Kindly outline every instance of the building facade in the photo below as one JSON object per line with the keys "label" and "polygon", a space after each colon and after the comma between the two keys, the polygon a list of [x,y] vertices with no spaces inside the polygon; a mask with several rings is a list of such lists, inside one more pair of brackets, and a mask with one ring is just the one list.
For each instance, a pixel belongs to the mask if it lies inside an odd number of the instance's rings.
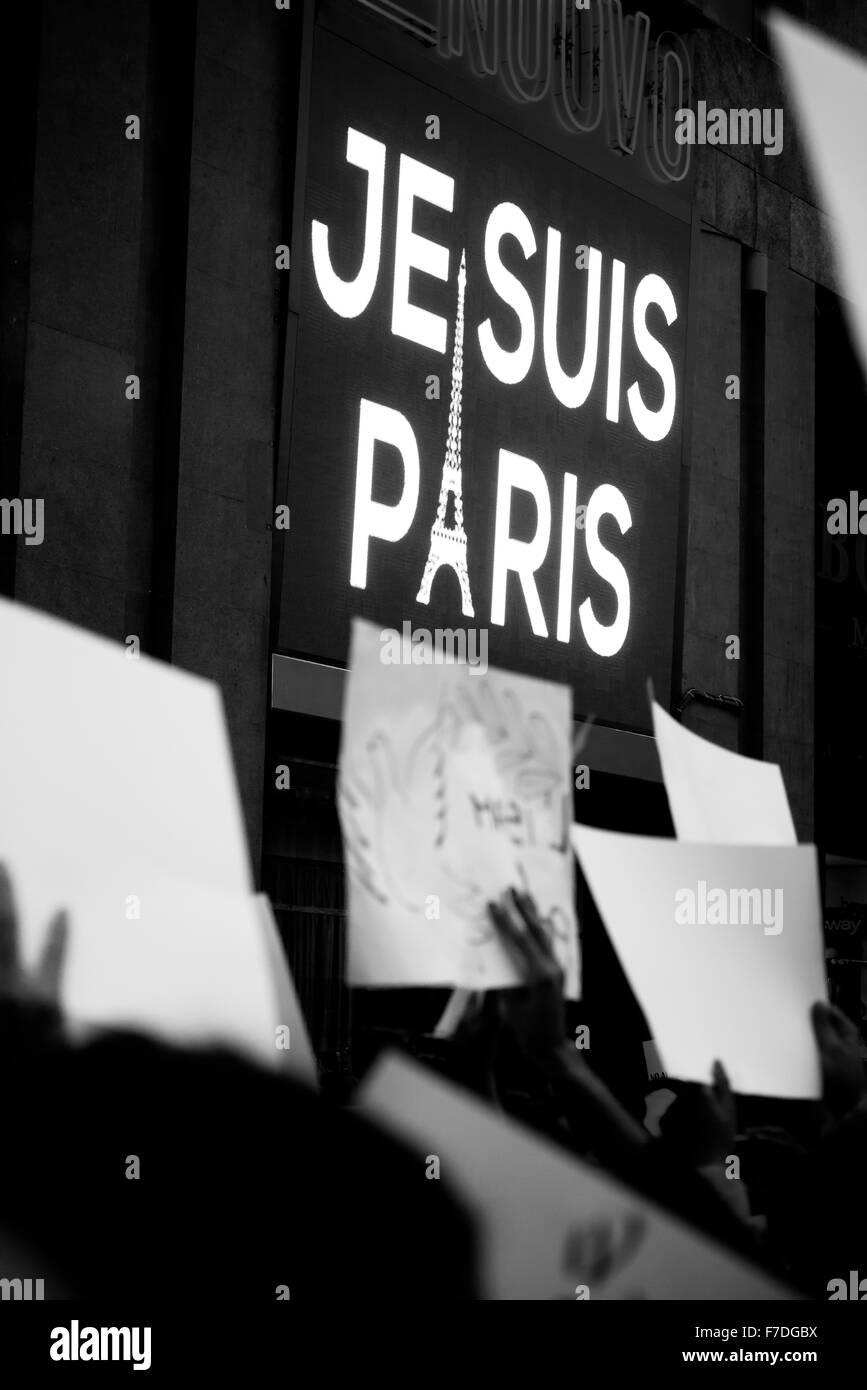
{"label": "building facade", "polygon": [[[864,388],[848,339],[827,218],[817,204],[794,109],[756,8],[747,0],[494,4],[429,0],[207,0],[178,5],[43,0],[13,18],[3,84],[7,140],[2,335],[2,496],[44,501],[44,539],[0,536],[1,592],[215,679],[223,691],[255,868],[272,896],[320,1056],[338,1073],[357,1033],[418,1020],[403,992],[352,999],[342,986],[345,899],[334,787],[349,619],[486,629],[493,660],[571,684],[576,718],[596,716],[575,814],[597,824],[670,835],[643,684],[700,735],[782,766],[799,838],[819,845],[830,952],[861,958],[861,927],[838,950],[836,933],[866,899],[867,824],[858,794],[867,750],[860,714],[867,691],[867,568],[862,537],[829,537],[826,502],[859,487],[854,455]],[[606,987],[589,1006],[612,1045],[640,1034],[606,941],[585,926],[585,959]],[[677,110],[782,113],[759,139],[677,144]],[[781,7],[864,54],[867,19],[858,6],[795,0]],[[849,1009],[859,1009],[861,969],[839,967]]]}

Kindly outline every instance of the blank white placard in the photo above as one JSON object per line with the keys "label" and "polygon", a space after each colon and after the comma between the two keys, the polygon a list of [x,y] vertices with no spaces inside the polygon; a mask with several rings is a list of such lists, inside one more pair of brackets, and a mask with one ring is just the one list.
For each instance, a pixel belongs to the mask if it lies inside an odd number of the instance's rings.
{"label": "blank white placard", "polygon": [[654,732],[675,832],[679,840],[703,843],[795,845],[798,841],[779,765],[750,758],[722,748],[685,728],[651,700]]}
{"label": "blank white placard", "polygon": [[[32,966],[51,917],[61,907],[70,913],[70,933],[61,999],[70,1021],[141,1028],[176,1042],[224,1041],[272,1066],[280,1065],[274,1037],[288,998],[268,932],[273,929],[253,895],[246,842],[220,693],[215,685],[146,658],[128,659],[123,648],[12,602],[0,601],[0,645],[4,672],[0,685],[0,858],[11,874],[18,910],[22,959]],[[297,1028],[300,1061],[306,1042]]]}
{"label": "blank white placard", "polygon": [[[625,835],[576,825],[571,832],[574,849],[627,977],[648,1020],[667,1076],[709,1083],[714,1060],[723,1061],[734,1091],[814,1100],[821,1094],[818,1055],[809,1017],[810,1005],[827,997],[815,847],[698,845],[658,838]],[[694,922],[681,924],[676,919],[680,893],[692,891],[698,916],[703,882],[707,899],[713,889],[723,891],[742,919],[748,915],[731,895],[759,888],[771,895],[781,891],[781,931],[767,914],[767,924]],[[772,910],[777,899],[770,895],[766,901]]]}
{"label": "blank white placard", "polygon": [[378,1062],[359,1091],[360,1109],[419,1152],[419,1182],[424,1182],[422,1164],[437,1155],[441,1174],[464,1200],[477,1222],[483,1297],[504,1300],[575,1300],[577,1285],[586,1286],[591,1301],[638,1299],[786,1299],[795,1296],[759,1271],[596,1169],[592,1169],[464,1091],[405,1058],[392,1052]]}
{"label": "blank white placard", "polygon": [[861,117],[867,112],[867,64],[863,57],[775,10],[767,20],[776,53],[782,60],[784,71],[798,107],[798,138],[803,142],[810,160],[811,171],[825,210],[832,216],[831,232],[854,343],[860,354],[862,369],[867,373],[867,261],[863,252],[867,241],[867,175]]}

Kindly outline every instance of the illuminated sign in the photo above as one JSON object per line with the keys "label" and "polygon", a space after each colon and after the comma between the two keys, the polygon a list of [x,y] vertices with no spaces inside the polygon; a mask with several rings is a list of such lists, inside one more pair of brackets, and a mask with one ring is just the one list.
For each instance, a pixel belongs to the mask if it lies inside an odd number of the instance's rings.
{"label": "illuminated sign", "polygon": [[676,141],[676,114],[690,103],[691,68],[688,50],[680,36],[667,30],[652,38],[651,18],[641,10],[624,17],[620,0],[416,0],[412,7],[389,0],[355,0],[358,5],[435,48],[442,58],[463,62],[476,78],[495,81],[503,95],[521,105],[543,105],[562,129],[575,136],[604,132],[605,143],[618,153],[637,157],[648,174],[658,181],[678,183],[688,175],[691,152]]}
{"label": "illuminated sign", "polygon": [[293,273],[301,276],[287,498],[293,523],[285,542],[280,644],[285,652],[345,662],[352,614],[398,629],[406,620],[426,627],[486,629],[490,663],[571,682],[579,710],[639,728],[647,724],[644,678],[650,674],[663,701],[669,686],[674,610],[689,227],[324,31],[316,32],[303,247],[295,249]]}

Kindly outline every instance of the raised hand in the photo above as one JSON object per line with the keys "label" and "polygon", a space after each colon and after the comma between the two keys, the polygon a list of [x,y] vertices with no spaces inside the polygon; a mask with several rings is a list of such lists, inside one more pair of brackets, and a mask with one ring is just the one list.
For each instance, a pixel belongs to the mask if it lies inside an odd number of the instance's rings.
{"label": "raised hand", "polygon": [[551,947],[549,931],[530,895],[511,889],[496,903],[489,904],[489,914],[525,983],[520,987],[498,991],[500,1016],[516,1037],[521,1050],[546,1078],[556,1093],[561,1116],[576,1137],[591,1140],[597,1152],[617,1157],[634,1154],[649,1144],[650,1136],[622,1107],[566,1038],[563,997],[564,976]]}
{"label": "raised hand", "polygon": [[814,1004],[811,1011],[811,1019],[819,1051],[823,1082],[823,1100],[833,1115],[840,1117],[848,1113],[867,1098],[867,1081],[860,1053],[860,1041],[858,1029],[840,1009],[835,1006],[819,1001]]}
{"label": "raised hand", "polygon": [[529,894],[509,889],[498,902],[489,904],[490,916],[524,983],[519,987],[499,991],[500,1016],[514,1034],[523,1052],[532,1060],[545,1061],[562,1046],[565,1036],[563,993],[564,975],[552,949],[549,932],[539,915],[535,902]]}
{"label": "raised hand", "polygon": [[68,932],[67,916],[64,911],[58,912],[51,922],[41,956],[35,970],[25,970],[20,957],[17,915],[11,881],[7,869],[0,863],[0,1021],[9,1022],[14,1014],[20,1019],[21,1013],[60,1025],[59,993]]}
{"label": "raised hand", "polygon": [[722,1163],[733,1151],[737,1126],[736,1106],[727,1075],[721,1063],[717,1060],[713,1066],[713,1081],[711,1085],[693,1086],[681,1091],[661,1120],[660,1129],[665,1139],[676,1144],[686,1158],[697,1168]]}

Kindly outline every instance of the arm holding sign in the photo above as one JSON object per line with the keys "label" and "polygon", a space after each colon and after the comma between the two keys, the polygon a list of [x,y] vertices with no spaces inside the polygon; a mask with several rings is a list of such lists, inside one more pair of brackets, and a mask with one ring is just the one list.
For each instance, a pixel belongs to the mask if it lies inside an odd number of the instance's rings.
{"label": "arm holding sign", "polygon": [[[156,1288],[172,1302],[200,1291],[203,1270],[210,1288],[229,1288],[242,1270],[260,1297],[298,1296],[327,1304],[333,1297],[335,1268],[355,1287],[388,1304],[405,1295],[425,1302],[476,1297],[474,1229],[462,1205],[449,1194],[449,1181],[425,1183],[419,1157],[367,1121],[324,1102],[313,1089],[222,1046],[173,1046],[146,1035],[106,1027],[79,1041],[66,1035],[59,997],[67,934],[64,913],[54,917],[39,964],[28,970],[21,960],[19,921],[9,876],[0,864],[0,1041],[5,1057],[3,1102],[7,1141],[0,1145],[0,1273],[36,1269],[46,1298],[110,1298],[119,1285],[133,1302],[147,1300]],[[126,1155],[135,1134],[145,1175],[132,1200],[126,1178],[138,1177],[139,1154]],[[328,1239],[323,1240],[322,1212],[326,1212]]]}
{"label": "arm holding sign", "polygon": [[[489,907],[491,918],[527,984],[519,988],[499,991],[500,1017],[515,1036],[522,1051],[547,1086],[550,1098],[565,1122],[576,1151],[593,1154],[619,1178],[734,1247],[755,1257],[753,1235],[673,1144],[655,1140],[624,1108],[565,1037],[561,972],[551,950],[548,933],[530,896],[513,890]],[[728,1142],[731,1094],[723,1074],[715,1073],[715,1089],[705,1099],[707,1113],[701,1157],[717,1156]]]}
{"label": "arm holding sign", "polygon": [[867,1105],[867,1080],[860,1054],[858,1030],[848,1017],[836,1006],[819,1001],[812,1006],[811,1017],[819,1052],[822,1073],[824,1105],[836,1121],[844,1119]]}
{"label": "arm holding sign", "polygon": [[[818,1000],[811,1009],[811,1019],[819,1054],[823,1087],[824,1123],[817,1143],[797,1158],[779,1203],[770,1214],[769,1234],[791,1266],[795,1277],[812,1296],[823,1300],[841,1297],[838,1286],[857,1270],[856,1285],[867,1269],[867,1215],[863,1198],[864,1171],[867,1166],[867,1091],[857,1028],[837,1007]],[[867,1285],[841,1296],[855,1298],[867,1291]]]}
{"label": "arm holding sign", "polygon": [[737,1117],[735,1101],[724,1066],[717,1060],[713,1068],[712,1085],[673,1084],[678,1093],[674,1103],[662,1118],[660,1128],[662,1139],[695,1169],[740,1220],[747,1222],[752,1218],[746,1184],[731,1177],[730,1161],[736,1157]]}
{"label": "arm holding sign", "polygon": [[565,1038],[563,998],[563,974],[553,954],[547,932],[530,895],[513,890],[488,908],[503,942],[527,983],[521,987],[500,992],[500,1016],[515,1036],[523,1053],[548,1083],[576,1138],[590,1136],[594,1147],[602,1157],[638,1153],[650,1140],[650,1136],[623,1108]]}
{"label": "arm holding sign", "polygon": [[39,963],[34,971],[28,972],[22,964],[19,951],[17,917],[11,881],[4,865],[0,864],[0,1039],[9,1032],[17,1046],[26,1038],[39,1039],[60,1036],[63,1021],[59,1005],[59,991],[68,933],[66,912],[58,912],[49,925],[46,941]]}

